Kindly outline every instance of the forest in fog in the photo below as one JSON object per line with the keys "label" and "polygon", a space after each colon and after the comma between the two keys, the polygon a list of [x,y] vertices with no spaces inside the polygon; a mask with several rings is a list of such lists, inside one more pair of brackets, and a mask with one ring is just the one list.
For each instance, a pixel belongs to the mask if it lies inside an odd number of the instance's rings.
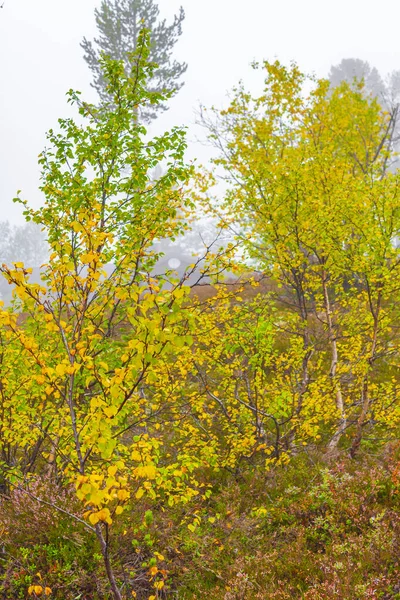
{"label": "forest in fog", "polygon": [[[102,0],[94,12],[97,37],[82,39],[81,50],[91,76],[95,102],[71,88],[66,97],[67,112],[47,133],[45,147],[39,156],[41,205],[31,204],[20,191],[14,196],[25,222],[0,221],[0,598],[184,600],[400,599],[400,303],[400,172],[397,165],[400,146],[400,70],[385,76],[360,57],[343,58],[322,77],[305,73],[299,64],[261,58],[251,66],[261,85],[254,91],[239,81],[221,108],[201,105],[195,117],[213,156],[204,166],[187,158],[188,133],[180,124],[154,134],[152,128],[178,97],[190,67],[174,55],[185,26],[184,8],[167,20],[154,0]],[[7,19],[7,1],[0,18]]]}

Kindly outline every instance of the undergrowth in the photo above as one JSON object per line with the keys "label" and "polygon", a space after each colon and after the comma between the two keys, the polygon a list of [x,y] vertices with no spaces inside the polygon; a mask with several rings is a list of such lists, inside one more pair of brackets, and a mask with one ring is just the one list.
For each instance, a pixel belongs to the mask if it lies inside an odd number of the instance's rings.
{"label": "undergrowth", "polygon": [[[209,499],[186,508],[170,508],[159,504],[142,508],[140,513],[134,505],[116,533],[113,551],[119,562],[117,566],[118,578],[126,597],[132,597],[133,588],[138,599],[200,600],[207,597],[213,600],[279,600],[294,599],[317,600],[400,599],[400,504],[399,447],[392,445],[378,457],[363,457],[356,461],[339,457],[328,462],[322,456],[307,454],[297,457],[288,465],[266,472],[255,464],[235,473],[221,472],[215,475],[213,494]],[[62,512],[15,492],[2,495],[0,515],[0,598],[15,599],[39,596],[68,600],[102,600],[108,598],[106,575],[100,555],[96,553],[96,540],[83,532],[83,525]],[[68,512],[78,514],[79,508],[72,492],[61,492],[53,481],[45,479],[34,484],[34,494]],[[154,596],[154,581],[164,582]]]}

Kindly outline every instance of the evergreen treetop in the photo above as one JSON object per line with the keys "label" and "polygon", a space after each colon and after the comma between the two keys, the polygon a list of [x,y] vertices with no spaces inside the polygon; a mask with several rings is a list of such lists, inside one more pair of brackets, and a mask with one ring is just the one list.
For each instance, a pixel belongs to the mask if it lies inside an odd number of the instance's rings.
{"label": "evergreen treetop", "polygon": [[[185,17],[182,6],[171,24],[167,24],[166,20],[159,20],[159,7],[153,0],[102,0],[100,8],[95,10],[95,15],[99,36],[92,41],[84,38],[81,45],[84,51],[84,58],[93,74],[93,86],[97,91],[102,102],[107,102],[109,98],[99,60],[102,53],[113,59],[123,60],[127,74],[131,72],[133,66],[130,59],[130,53],[136,51],[139,37],[140,30],[144,28],[149,29],[151,44],[149,60],[157,65],[152,78],[149,83],[149,90],[173,95],[182,87],[183,83],[180,79],[187,69],[187,64],[172,59],[173,48],[182,32],[182,23]],[[160,104],[149,109],[141,110],[140,119],[148,122],[155,118],[158,111],[166,110],[166,104]]]}

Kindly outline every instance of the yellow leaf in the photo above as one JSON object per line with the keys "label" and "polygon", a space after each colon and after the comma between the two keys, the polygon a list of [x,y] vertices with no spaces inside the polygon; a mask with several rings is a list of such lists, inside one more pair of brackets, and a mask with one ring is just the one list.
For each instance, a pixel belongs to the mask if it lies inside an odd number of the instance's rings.
{"label": "yellow leaf", "polygon": [[115,385],[110,388],[110,394],[112,398],[117,399],[120,394],[120,387]]}
{"label": "yellow leaf", "polygon": [[71,224],[72,229],[76,232],[79,232],[83,230],[83,229],[82,225],[78,222],[77,221],[73,221]]}
{"label": "yellow leaf", "polygon": [[60,364],[56,366],[55,370],[57,375],[61,377],[65,375],[66,369],[66,365],[62,364]]}
{"label": "yellow leaf", "polygon": [[136,450],[134,450],[131,455],[132,460],[137,461],[135,462],[140,462],[142,458],[140,453]]}
{"label": "yellow leaf", "polygon": [[107,417],[110,418],[114,416],[117,412],[117,407],[112,406],[110,407],[105,407],[103,410]]}
{"label": "yellow leaf", "polygon": [[154,465],[147,465],[138,469],[141,469],[140,475],[143,476],[147,477],[149,479],[155,479],[156,475],[156,469]]}
{"label": "yellow leaf", "polygon": [[82,254],[81,258],[81,262],[84,264],[89,264],[93,259],[93,254],[87,253],[83,254]]}
{"label": "yellow leaf", "polygon": [[158,590],[159,590],[163,589],[164,585],[164,581],[160,580],[154,583],[154,588]]}
{"label": "yellow leaf", "polygon": [[175,298],[179,299],[183,297],[185,295],[185,291],[184,288],[181,287],[174,290],[173,294]]}
{"label": "yellow leaf", "polygon": [[164,556],[156,551],[155,550],[154,555],[159,561],[163,561],[165,560]]}
{"label": "yellow leaf", "polygon": [[143,488],[139,488],[135,495],[136,499],[141,499],[143,496],[145,492]]}
{"label": "yellow leaf", "polygon": [[100,520],[98,514],[99,513],[91,513],[89,516],[89,521],[94,525],[96,525],[99,521]]}
{"label": "yellow leaf", "polygon": [[107,523],[111,525],[112,524],[112,520],[110,516],[110,512],[109,509],[105,508],[102,509],[102,510],[97,513],[99,521],[102,521]]}
{"label": "yellow leaf", "polygon": [[124,489],[119,489],[117,493],[117,496],[119,500],[124,501],[129,498],[130,495],[128,491]]}

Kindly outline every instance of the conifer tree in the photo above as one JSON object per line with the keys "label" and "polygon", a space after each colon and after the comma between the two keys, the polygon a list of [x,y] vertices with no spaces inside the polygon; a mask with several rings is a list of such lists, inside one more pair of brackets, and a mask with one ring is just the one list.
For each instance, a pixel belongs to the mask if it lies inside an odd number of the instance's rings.
{"label": "conifer tree", "polygon": [[[159,7],[153,0],[102,0],[100,8],[95,10],[95,16],[99,37],[92,42],[84,38],[81,45],[84,51],[84,58],[93,74],[93,86],[97,91],[102,102],[109,100],[99,60],[102,52],[112,59],[124,61],[126,74],[129,74],[133,66],[129,58],[129,53],[136,51],[140,30],[144,28],[149,29],[151,42],[150,61],[158,65],[149,84],[149,91],[161,92],[173,95],[182,87],[183,83],[180,79],[187,68],[187,64],[172,59],[172,51],[175,44],[182,32],[182,25],[185,15],[182,7],[169,26],[165,20],[159,20]],[[141,111],[139,118],[143,121],[150,121],[156,117],[157,111],[166,110],[166,104],[161,104]]]}

